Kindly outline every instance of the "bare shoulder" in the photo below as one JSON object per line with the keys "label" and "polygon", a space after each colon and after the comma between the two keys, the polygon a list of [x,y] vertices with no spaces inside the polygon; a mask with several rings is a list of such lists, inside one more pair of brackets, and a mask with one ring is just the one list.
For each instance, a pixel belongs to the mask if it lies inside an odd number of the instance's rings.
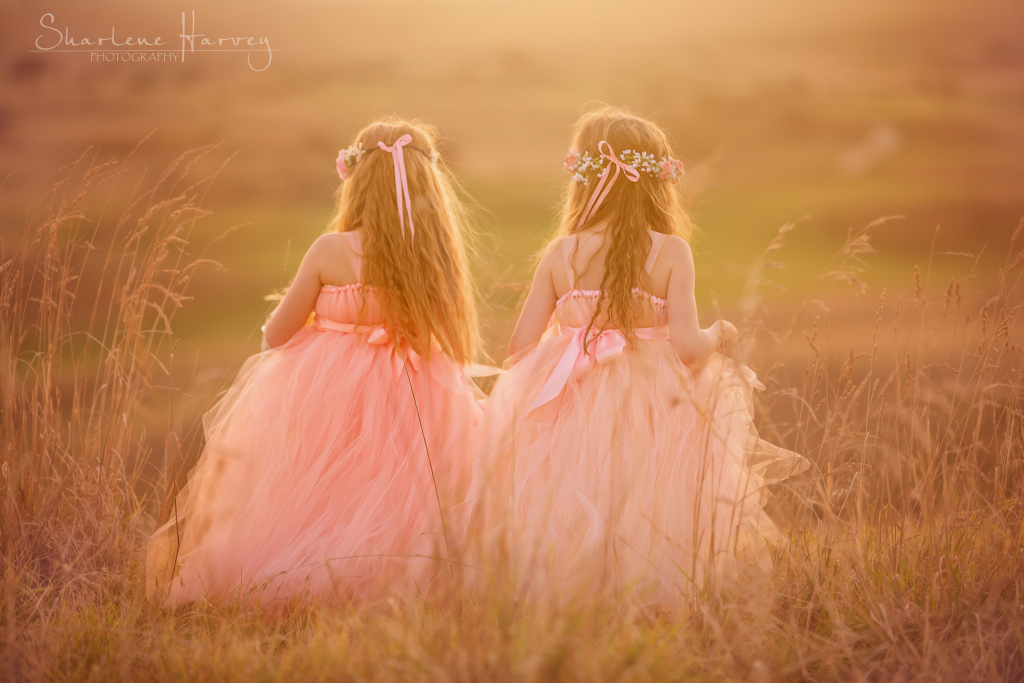
{"label": "bare shoulder", "polygon": [[306,257],[317,270],[321,281],[325,284],[338,285],[344,285],[356,281],[350,265],[348,240],[340,233],[332,232],[319,236],[310,247]]}
{"label": "bare shoulder", "polygon": [[692,253],[689,245],[683,238],[673,235],[667,235],[661,252],[671,261],[684,260],[692,262]]}
{"label": "bare shoulder", "polygon": [[550,243],[547,248],[544,257],[545,259],[554,258],[563,258],[565,251],[574,237],[573,235],[566,235],[558,238]]}
{"label": "bare shoulder", "polygon": [[667,236],[658,256],[654,271],[656,283],[662,283],[666,290],[671,287],[686,286],[691,286],[695,278],[695,270],[691,248],[687,242],[678,236]]}
{"label": "bare shoulder", "polygon": [[321,255],[329,258],[333,256],[343,255],[347,255],[348,250],[347,241],[341,233],[333,232],[320,235],[310,247],[309,252],[312,255]]}
{"label": "bare shoulder", "polygon": [[567,237],[562,237],[549,244],[542,256],[539,263],[539,268],[556,271],[561,264],[564,263],[564,256]]}
{"label": "bare shoulder", "polygon": [[678,269],[682,269],[688,272],[693,272],[694,268],[693,257],[691,249],[688,243],[678,236],[667,236],[658,258],[660,267],[669,271],[674,271]]}
{"label": "bare shoulder", "polygon": [[562,281],[566,279],[564,272],[563,245],[565,238],[559,238],[549,243],[541,255],[536,267],[532,280],[532,290],[540,287],[557,289],[561,288]]}

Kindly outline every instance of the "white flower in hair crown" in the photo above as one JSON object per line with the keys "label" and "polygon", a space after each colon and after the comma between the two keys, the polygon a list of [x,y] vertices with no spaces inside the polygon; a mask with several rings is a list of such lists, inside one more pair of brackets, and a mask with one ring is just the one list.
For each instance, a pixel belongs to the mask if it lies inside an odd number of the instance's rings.
{"label": "white flower in hair crown", "polygon": [[[339,151],[336,163],[338,173],[342,180],[346,180],[351,173],[354,167],[363,157],[367,152],[377,150],[376,146],[370,150],[364,150],[361,141],[358,145],[354,144],[346,149]],[[424,152],[432,164],[436,166],[439,159],[439,153],[435,150],[428,154]],[[408,145],[408,147],[423,152],[418,148]]]}
{"label": "white flower in hair crown", "polygon": [[[635,150],[625,150],[618,155],[619,160],[641,172],[662,180],[669,180],[674,183],[685,173],[683,163],[669,156],[664,156],[659,160],[652,153]],[[589,181],[586,175],[588,171],[593,170],[597,172],[596,177],[601,178],[604,174],[604,160],[600,155],[593,158],[587,150],[581,153],[575,148],[571,148],[564,160],[564,168],[573,175],[573,180],[588,185]]]}

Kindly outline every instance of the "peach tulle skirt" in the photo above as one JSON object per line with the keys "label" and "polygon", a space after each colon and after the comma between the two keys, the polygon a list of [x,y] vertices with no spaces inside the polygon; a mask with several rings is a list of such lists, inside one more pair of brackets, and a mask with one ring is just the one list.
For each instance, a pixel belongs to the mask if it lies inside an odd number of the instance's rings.
{"label": "peach tulle skirt", "polygon": [[[171,605],[243,590],[263,603],[304,594],[327,600],[405,593],[425,588],[439,571],[447,571],[446,530],[451,543],[461,530],[442,527],[439,508],[446,511],[463,498],[471,480],[470,437],[480,415],[477,390],[459,365],[437,350],[406,373],[401,354],[389,343],[371,343],[364,335],[307,327],[281,348],[251,357],[228,392],[205,418],[206,448],[177,500],[169,522],[151,538],[147,576],[150,592]],[[424,446],[425,433],[433,468]]]}
{"label": "peach tulle skirt", "polygon": [[484,564],[504,555],[519,587],[538,597],[561,597],[597,591],[625,591],[647,603],[674,604],[710,574],[732,571],[742,562],[770,568],[768,545],[785,541],[763,509],[768,485],[805,469],[809,463],[798,455],[758,440],[752,421],[752,390],[760,385],[749,368],[716,354],[694,374],[681,362],[667,339],[641,339],[614,359],[577,370],[557,398],[531,410],[534,401],[573,339],[567,332],[548,337],[518,359],[492,392],[475,439],[476,459],[473,488],[466,503],[475,509],[474,531],[482,541],[472,555]]}

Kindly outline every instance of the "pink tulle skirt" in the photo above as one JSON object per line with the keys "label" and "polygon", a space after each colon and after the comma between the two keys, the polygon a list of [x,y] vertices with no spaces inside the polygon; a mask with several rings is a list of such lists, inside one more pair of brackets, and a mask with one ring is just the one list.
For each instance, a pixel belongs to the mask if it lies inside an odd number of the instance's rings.
{"label": "pink tulle skirt", "polygon": [[459,365],[437,350],[427,359],[411,359],[408,375],[401,355],[390,343],[374,344],[359,335],[306,327],[283,347],[249,358],[232,387],[204,420],[207,446],[175,504],[170,521],[151,538],[148,567],[149,591],[171,605],[240,591],[264,603],[305,594],[328,601],[425,590],[439,571],[447,571],[448,547],[462,532],[440,517],[463,499],[471,481],[470,437],[481,413],[477,400],[479,393]]}
{"label": "pink tulle skirt", "polygon": [[474,531],[480,540],[473,553],[478,562],[494,564],[496,558],[505,558],[520,589],[542,598],[590,594],[596,591],[624,592],[651,604],[675,604],[711,574],[734,571],[741,562],[770,568],[768,545],[785,541],[763,508],[768,486],[809,466],[802,457],[758,440],[752,421],[752,390],[760,385],[749,368],[716,354],[695,373],[683,365],[667,340],[641,340],[610,362],[594,365],[568,382],[559,397],[531,411],[530,407],[572,339],[565,334],[549,337],[520,358],[494,388],[475,438],[476,461],[473,487],[467,504],[474,508]]}

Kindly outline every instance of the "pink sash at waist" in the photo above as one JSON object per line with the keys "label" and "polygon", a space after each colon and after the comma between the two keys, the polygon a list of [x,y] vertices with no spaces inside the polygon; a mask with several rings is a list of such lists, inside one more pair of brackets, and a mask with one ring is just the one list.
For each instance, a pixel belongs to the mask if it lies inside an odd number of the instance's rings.
{"label": "pink sash at waist", "polygon": [[[357,325],[353,323],[341,323],[317,314],[314,318],[313,327],[320,330],[329,330],[346,333],[352,333],[364,336],[367,343],[381,345],[391,343],[391,337],[383,324],[373,325]],[[466,374],[471,377],[484,377],[501,374],[502,370],[491,366],[474,363],[464,367]],[[421,358],[403,338],[401,345],[401,350],[409,360],[414,369],[419,370]],[[435,341],[432,345],[432,350],[443,353]]]}
{"label": "pink sash at waist", "polygon": [[[562,327],[561,335],[571,335],[571,340],[542,389],[529,408],[528,412],[549,402],[558,396],[571,378],[580,376],[596,364],[603,365],[620,357],[627,346],[626,337],[617,329],[607,329],[590,338],[589,344],[584,344],[585,327],[575,328]],[[668,341],[670,338],[668,326],[638,328],[633,331],[639,340],[657,340]]]}
{"label": "pink sash at waist", "polygon": [[[391,343],[391,336],[383,324],[373,325],[359,325],[352,323],[341,323],[316,314],[312,325],[314,329],[356,334],[365,339],[368,344],[377,345],[387,345]],[[414,350],[408,342],[403,339],[401,343],[400,354],[405,356],[414,370],[419,370],[421,359],[420,355]]]}

